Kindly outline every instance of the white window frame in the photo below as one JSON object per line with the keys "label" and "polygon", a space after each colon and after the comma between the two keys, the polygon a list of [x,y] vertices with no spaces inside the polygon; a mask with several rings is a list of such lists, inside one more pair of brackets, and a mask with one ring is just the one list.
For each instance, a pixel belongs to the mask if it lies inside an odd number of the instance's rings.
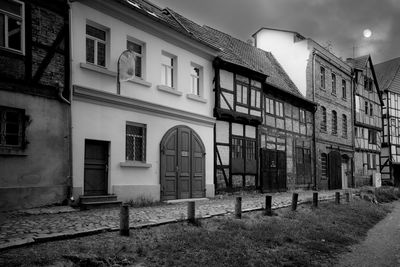
{"label": "white window frame", "polygon": [[[190,75],[191,93],[194,95],[201,97],[203,97],[203,67],[195,63],[191,62]],[[199,76],[192,74],[192,69],[193,69],[196,68],[199,70]],[[196,91],[195,93],[194,82],[197,80],[198,90],[198,94]]]}
{"label": "white window frame", "polygon": [[[137,76],[135,71],[135,78],[145,80],[145,63],[146,55],[145,57],[146,51],[146,44],[143,42],[137,39],[128,36],[127,41],[127,48],[128,46],[128,42],[130,42],[140,46],[141,48],[141,54],[138,53],[134,51],[132,51],[136,58],[141,58],[141,76]],[[136,65],[135,66],[136,68]]]}
{"label": "white window frame", "polygon": [[[161,56],[164,56],[169,58],[172,59],[172,66],[164,64],[161,60],[161,72],[165,72],[164,73],[165,80],[162,79],[163,76],[161,74],[161,85],[177,90],[177,56],[174,55],[164,51],[162,51]],[[166,78],[169,71],[167,70],[172,70],[171,79],[171,85],[170,85],[167,83],[168,79]]]}
{"label": "white window frame", "polygon": [[[0,9],[0,13],[4,15],[5,19],[4,20],[4,30],[5,46],[0,46],[0,49],[2,49],[14,52],[25,54],[25,7],[23,2],[16,0],[10,0],[13,2],[17,3],[21,5],[21,16],[8,12],[4,10]],[[8,18],[11,17],[21,20],[21,50],[18,50],[13,48],[9,48],[8,45]]]}
{"label": "white window frame", "polygon": [[[87,64],[91,64],[100,67],[107,68],[108,62],[108,57],[109,51],[108,53],[109,45],[109,29],[101,25],[91,21],[87,20],[85,26],[85,61]],[[86,31],[86,26],[88,25],[97,29],[105,32],[105,39],[107,40],[102,40],[93,36],[87,34]],[[87,39],[90,39],[94,41],[94,62],[88,62],[86,58],[87,57],[86,42]],[[98,64],[98,56],[97,51],[98,53],[98,48],[97,44],[102,42],[105,46],[105,53],[104,58],[105,56],[105,62],[104,66]]]}

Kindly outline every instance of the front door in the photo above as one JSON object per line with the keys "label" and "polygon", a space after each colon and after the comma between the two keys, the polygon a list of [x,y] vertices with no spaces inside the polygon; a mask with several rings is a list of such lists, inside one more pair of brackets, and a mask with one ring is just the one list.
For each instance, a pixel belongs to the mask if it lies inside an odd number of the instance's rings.
{"label": "front door", "polygon": [[180,126],[173,128],[166,133],[163,138],[160,145],[161,155],[161,200],[181,199],[205,197],[205,151],[204,146],[199,136],[191,129],[185,126]]}
{"label": "front door", "polygon": [[393,164],[392,166],[393,170],[394,186],[399,187],[400,187],[400,165],[398,164]]}
{"label": "front door", "polygon": [[329,178],[329,189],[332,190],[337,189],[341,189],[342,187],[342,168],[341,163],[342,161],[340,153],[337,151],[333,151],[328,154],[328,158]]}
{"label": "front door", "polygon": [[108,148],[109,144],[108,142],[92,140],[85,140],[85,155],[84,178],[84,195],[103,195],[107,194],[108,168]]}
{"label": "front door", "polygon": [[286,191],[286,156],[284,151],[271,150],[267,149],[261,149],[261,174],[262,190],[267,192]]}

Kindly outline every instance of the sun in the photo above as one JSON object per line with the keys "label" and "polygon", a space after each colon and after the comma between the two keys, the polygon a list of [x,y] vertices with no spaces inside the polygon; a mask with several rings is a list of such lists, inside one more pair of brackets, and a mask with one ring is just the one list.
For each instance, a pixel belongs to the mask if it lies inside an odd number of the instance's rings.
{"label": "sun", "polygon": [[366,38],[370,38],[372,35],[372,31],[369,29],[365,29],[363,32],[363,36]]}

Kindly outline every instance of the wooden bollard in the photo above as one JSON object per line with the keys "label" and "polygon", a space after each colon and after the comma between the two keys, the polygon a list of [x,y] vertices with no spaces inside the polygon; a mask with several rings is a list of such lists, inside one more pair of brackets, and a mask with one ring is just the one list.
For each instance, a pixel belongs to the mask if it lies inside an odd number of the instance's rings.
{"label": "wooden bollard", "polygon": [[316,208],[318,207],[318,192],[313,192],[313,207]]}
{"label": "wooden bollard", "polygon": [[242,215],[242,197],[236,197],[235,208],[235,217],[239,219],[241,219]]}
{"label": "wooden bollard", "polygon": [[336,192],[335,195],[335,202],[336,204],[340,204],[340,192]]}
{"label": "wooden bollard", "polygon": [[272,196],[270,195],[266,195],[265,198],[265,215],[270,216],[272,215]]}
{"label": "wooden bollard", "polygon": [[292,198],[292,211],[295,211],[297,208],[298,197],[298,193],[293,193]]}
{"label": "wooden bollard", "polygon": [[346,202],[350,202],[350,192],[346,192],[345,195],[346,198]]}
{"label": "wooden bollard", "polygon": [[120,214],[120,235],[125,236],[129,236],[129,207],[127,204],[123,204],[121,207]]}
{"label": "wooden bollard", "polygon": [[188,222],[194,224],[195,222],[195,202],[193,201],[189,201],[188,204],[188,211],[187,209],[188,215]]}

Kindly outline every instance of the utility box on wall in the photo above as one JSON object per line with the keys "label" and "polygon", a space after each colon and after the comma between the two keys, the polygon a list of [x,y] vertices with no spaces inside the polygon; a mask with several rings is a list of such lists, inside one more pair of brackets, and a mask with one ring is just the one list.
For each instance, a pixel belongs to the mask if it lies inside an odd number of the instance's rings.
{"label": "utility box on wall", "polygon": [[381,187],[381,173],[375,173],[373,176],[373,186],[377,188]]}

